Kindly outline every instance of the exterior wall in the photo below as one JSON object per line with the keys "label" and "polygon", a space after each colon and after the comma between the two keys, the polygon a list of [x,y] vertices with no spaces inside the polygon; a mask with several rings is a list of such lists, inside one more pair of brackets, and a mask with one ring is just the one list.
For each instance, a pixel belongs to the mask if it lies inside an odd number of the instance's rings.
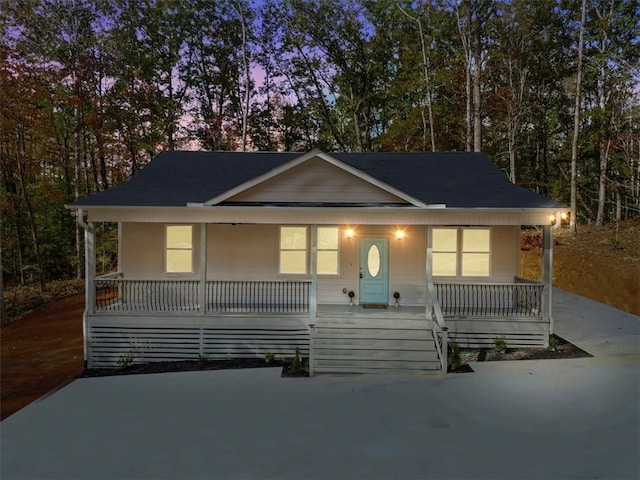
{"label": "exterior wall", "polygon": [[[354,290],[357,304],[359,296],[359,251],[360,237],[385,237],[389,239],[389,305],[394,303],[393,292],[400,292],[400,305],[425,305],[426,226],[409,226],[404,228],[405,236],[401,241],[395,238],[396,226],[361,225],[356,227],[354,238],[346,238],[341,227],[340,233],[339,275],[318,275],[318,304],[349,304],[349,298],[342,290]],[[279,225],[246,225],[212,224],[207,226],[207,280],[289,280],[310,279],[310,275],[282,275],[278,273]],[[194,274],[164,274],[164,224],[146,223],[123,223],[122,228],[122,240],[123,244],[121,263],[124,277],[130,279],[199,278],[200,241],[200,225],[194,225]],[[493,226],[492,231],[492,254],[491,277],[484,279],[472,279],[483,282],[512,282],[519,272],[519,226]],[[460,283],[470,280],[465,278],[434,277],[434,281]]]}
{"label": "exterior wall", "polygon": [[126,278],[132,279],[197,278],[199,270],[200,229],[198,224],[194,225],[193,233],[194,247],[194,269],[192,274],[168,274],[164,272],[165,232],[165,224],[159,223],[122,223],[121,238],[122,244],[121,249],[120,270]]}

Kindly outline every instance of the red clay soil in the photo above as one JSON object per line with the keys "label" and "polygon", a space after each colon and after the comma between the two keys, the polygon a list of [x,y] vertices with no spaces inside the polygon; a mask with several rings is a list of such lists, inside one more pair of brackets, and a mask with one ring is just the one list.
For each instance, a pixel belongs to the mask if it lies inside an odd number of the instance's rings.
{"label": "red clay soil", "polygon": [[74,296],[49,305],[43,310],[30,313],[1,328],[1,368],[0,372],[1,384],[1,420],[46,394],[69,383],[83,371],[83,349],[82,318],[84,307],[84,296]]}

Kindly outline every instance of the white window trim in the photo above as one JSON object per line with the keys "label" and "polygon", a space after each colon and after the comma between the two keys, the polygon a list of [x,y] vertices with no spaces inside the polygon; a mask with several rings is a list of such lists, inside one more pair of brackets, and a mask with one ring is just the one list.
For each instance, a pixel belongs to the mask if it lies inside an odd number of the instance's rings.
{"label": "white window trim", "polygon": [[[456,275],[439,275],[433,274],[433,278],[442,279],[486,279],[492,277],[493,251],[493,229],[489,226],[479,226],[461,227],[442,225],[444,226],[433,227],[431,231],[438,229],[457,229],[456,248]],[[465,252],[463,252],[463,239],[465,230],[489,230],[489,252],[466,252],[469,253],[488,253],[489,255],[488,275],[462,275],[463,263],[463,257]],[[433,253],[454,253],[451,251],[436,251],[434,248]]]}
{"label": "white window trim", "polygon": [[[195,233],[194,225],[190,224],[165,224],[164,229],[164,240],[163,263],[163,271],[165,276],[172,276],[170,277],[178,276],[191,275],[195,273],[195,241],[194,237]],[[191,250],[191,270],[183,272],[167,272],[167,252],[170,250]],[[191,228],[191,249],[183,248],[169,248],[167,244],[167,232],[170,227],[183,227],[187,226]]]}
{"label": "white window trim", "polygon": [[[310,240],[309,235],[309,228],[305,225],[279,225],[278,230],[278,274],[286,277],[301,276],[305,276],[309,275],[309,263],[310,259],[309,252],[309,244]],[[304,250],[305,256],[305,273],[284,273],[281,271],[282,263],[282,251],[303,251],[300,249],[282,249],[282,228],[305,228],[305,246]]]}
{"label": "white window trim", "polygon": [[317,249],[317,254],[321,251],[330,252],[336,252],[337,256],[337,271],[334,273],[322,273],[318,272],[317,274],[324,277],[336,277],[340,275],[341,269],[341,256],[340,239],[341,241],[340,233],[341,231],[339,225],[322,225],[317,228],[332,228],[336,229],[337,233],[337,245],[336,249],[321,249],[319,246]]}

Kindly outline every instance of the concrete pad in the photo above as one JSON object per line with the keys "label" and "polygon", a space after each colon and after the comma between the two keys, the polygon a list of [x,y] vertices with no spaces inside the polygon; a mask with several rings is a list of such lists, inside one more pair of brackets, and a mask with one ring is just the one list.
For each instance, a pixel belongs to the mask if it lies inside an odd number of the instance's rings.
{"label": "concrete pad", "polygon": [[280,369],[213,371],[79,379],[58,392],[16,413],[1,423],[1,478],[129,479],[158,478],[284,479],[545,478],[571,478],[634,479],[640,477],[640,415],[639,332],[640,318],[564,292],[555,292],[556,332],[596,356],[582,359],[474,363],[475,373],[439,377],[354,375],[322,375],[309,379],[280,379]]}

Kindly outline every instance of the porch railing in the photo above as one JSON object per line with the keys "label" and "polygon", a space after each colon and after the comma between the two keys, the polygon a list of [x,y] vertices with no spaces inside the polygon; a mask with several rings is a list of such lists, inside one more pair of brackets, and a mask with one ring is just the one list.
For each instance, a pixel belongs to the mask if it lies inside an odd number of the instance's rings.
{"label": "porch railing", "polygon": [[204,292],[205,298],[200,299],[200,280],[137,280],[123,279],[120,273],[97,277],[94,282],[95,288],[95,312],[201,312],[200,304],[205,305],[205,313],[225,313],[248,312],[271,313],[305,313],[309,311],[310,291],[310,281],[206,281]]}
{"label": "porch railing", "polygon": [[304,313],[309,311],[310,281],[208,281],[206,284],[207,312],[239,312],[282,313]]}
{"label": "porch railing", "polygon": [[473,317],[542,317],[543,284],[517,282],[502,284],[491,283],[483,284],[466,284],[438,283],[434,285],[444,317],[468,316]]}
{"label": "porch railing", "polygon": [[434,340],[438,356],[441,366],[442,374],[446,375],[448,368],[448,328],[445,323],[444,317],[437,294],[436,290],[433,284],[428,282],[427,286],[430,299],[431,312],[429,312],[433,321],[432,333]]}
{"label": "porch railing", "polygon": [[114,275],[95,278],[96,298],[95,311],[142,312],[176,312],[195,311],[199,310],[198,291],[199,282],[195,280],[131,280],[119,278]]}

